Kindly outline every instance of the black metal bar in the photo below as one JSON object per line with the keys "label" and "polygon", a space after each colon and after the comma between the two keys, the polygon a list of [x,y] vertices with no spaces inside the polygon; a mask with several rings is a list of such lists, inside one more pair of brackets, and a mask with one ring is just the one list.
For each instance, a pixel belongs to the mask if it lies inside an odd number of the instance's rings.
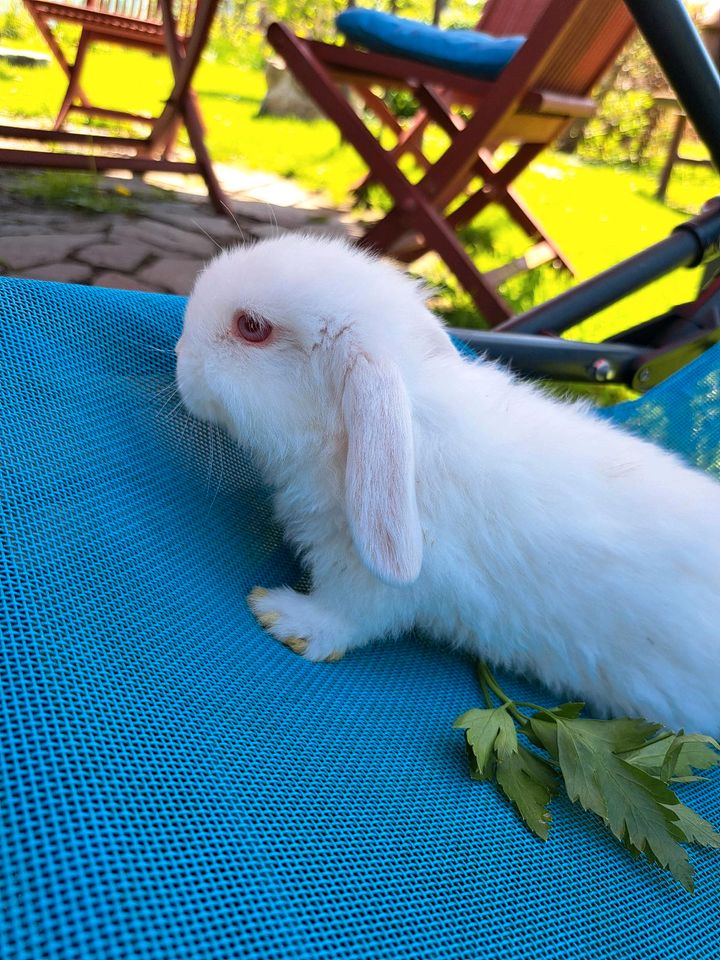
{"label": "black metal bar", "polygon": [[[679,267],[697,265],[711,248],[720,242],[720,210],[717,203],[706,208],[703,214],[676,229],[670,237],[523,315],[511,318],[498,326],[496,330],[535,333],[546,331],[561,332]],[[720,78],[681,0],[625,0],[627,6],[636,21],[691,121],[710,152],[716,167],[720,170]]]}
{"label": "black metal bar", "polygon": [[631,385],[637,370],[647,357],[648,347],[633,344],[609,343],[596,344],[523,334],[505,334],[491,331],[451,328],[448,332],[488,359],[499,360],[510,366],[516,373],[534,378],[546,378],[561,381],[600,383],[611,382]]}
{"label": "black metal bar", "polygon": [[716,168],[720,171],[720,77],[681,0],[624,0],[627,6],[699,136],[708,148]]}
{"label": "black metal bar", "polygon": [[562,332],[680,266],[697,266],[708,253],[716,249],[720,239],[720,200],[709,201],[702,214],[676,227],[671,236],[520,316],[509,318],[494,329],[499,332],[515,331],[530,334],[548,331],[557,333]]}
{"label": "black metal bar", "polygon": [[697,257],[697,246],[693,238],[686,233],[677,233],[634,256],[582,283],[524,314],[509,319],[495,327],[497,331],[515,331],[532,334],[547,331],[562,332],[676,268],[695,261]]}

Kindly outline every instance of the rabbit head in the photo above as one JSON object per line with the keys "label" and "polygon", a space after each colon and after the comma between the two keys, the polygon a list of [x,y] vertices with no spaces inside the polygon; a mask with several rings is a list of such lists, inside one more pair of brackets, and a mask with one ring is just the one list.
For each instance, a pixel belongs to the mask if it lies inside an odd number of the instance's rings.
{"label": "rabbit head", "polygon": [[426,358],[454,350],[439,321],[425,309],[421,287],[398,271],[341,241],[291,235],[230,251],[213,260],[199,277],[187,306],[183,333],[177,348],[177,383],[184,402],[194,416],[223,425],[263,463],[272,481],[274,466],[300,460],[302,451],[340,451],[346,518],[356,547],[369,570],[387,583],[410,583],[418,576],[422,558],[422,540],[416,504],[412,418],[412,384],[419,381]]}

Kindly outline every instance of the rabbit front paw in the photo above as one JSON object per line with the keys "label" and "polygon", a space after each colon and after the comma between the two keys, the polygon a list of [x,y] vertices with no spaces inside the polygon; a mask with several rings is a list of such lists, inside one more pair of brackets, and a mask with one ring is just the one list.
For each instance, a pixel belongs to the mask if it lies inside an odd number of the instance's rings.
{"label": "rabbit front paw", "polygon": [[341,659],[349,644],[343,626],[330,612],[325,610],[311,595],[301,594],[289,588],[281,588],[270,590],[256,586],[247,597],[248,605],[262,627],[272,636],[295,653],[311,661],[333,662]]}

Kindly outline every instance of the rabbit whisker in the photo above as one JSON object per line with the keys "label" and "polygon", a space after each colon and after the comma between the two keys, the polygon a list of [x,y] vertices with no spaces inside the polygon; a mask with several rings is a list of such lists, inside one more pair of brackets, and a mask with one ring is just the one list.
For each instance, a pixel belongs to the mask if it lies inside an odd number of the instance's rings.
{"label": "rabbit whisker", "polygon": [[175,396],[177,389],[176,385],[173,383],[163,387],[156,391],[155,397],[157,401],[162,401],[167,402]]}
{"label": "rabbit whisker", "polygon": [[162,405],[156,414],[156,418],[159,418],[173,401],[176,401],[171,409],[166,414],[167,418],[172,418],[183,404],[183,400],[175,386],[173,391],[169,392]]}
{"label": "rabbit whisker", "polygon": [[172,348],[167,348],[159,347],[140,341],[137,342],[145,349],[153,351],[161,354],[165,356],[173,356],[174,352]]}
{"label": "rabbit whisker", "polygon": [[158,389],[157,394],[160,395],[166,392],[176,390],[178,385],[174,379],[169,382],[165,384]]}
{"label": "rabbit whisker", "polygon": [[180,436],[180,443],[182,444],[187,429],[188,423],[195,422],[188,412],[183,408],[185,416]]}
{"label": "rabbit whisker", "polygon": [[[208,511],[209,514],[217,498],[223,479],[223,473],[222,456],[219,459],[219,474],[216,487],[215,492],[209,506]],[[217,434],[219,442],[221,442],[221,440],[219,429],[214,423],[213,428],[213,435]]]}
{"label": "rabbit whisker", "polygon": [[202,227],[196,219],[193,219],[191,222],[220,250],[223,249],[220,243],[219,243],[211,236],[209,232]]}
{"label": "rabbit whisker", "polygon": [[240,235],[243,243],[247,243],[247,238],[245,233],[242,229],[234,213],[225,201],[220,200],[223,205],[232,219],[234,223],[237,228]]}
{"label": "rabbit whisker", "polygon": [[183,409],[184,407],[183,399],[180,397],[175,405],[172,409],[169,415],[170,418],[174,417],[180,409]]}
{"label": "rabbit whisker", "polygon": [[160,417],[164,411],[167,406],[175,399],[176,393],[172,391],[167,397],[158,411],[155,417]]}
{"label": "rabbit whisker", "polygon": [[277,218],[274,205],[267,201],[263,201],[265,205],[270,213],[271,217],[271,224],[274,228],[274,232],[273,236],[278,237],[282,236],[283,232],[280,227]]}

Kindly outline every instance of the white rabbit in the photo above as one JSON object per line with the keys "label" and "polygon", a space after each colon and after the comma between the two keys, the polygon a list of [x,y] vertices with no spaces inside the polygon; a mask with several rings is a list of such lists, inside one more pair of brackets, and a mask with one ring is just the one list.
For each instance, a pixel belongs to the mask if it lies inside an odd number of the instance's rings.
{"label": "white rabbit", "polygon": [[558,401],[494,364],[459,356],[438,319],[425,308],[422,288],[393,267],[341,242],[291,235],[222,253],[199,276],[187,307],[183,334],[178,344],[177,383],[189,412],[222,425],[247,449],[276,491],[276,512],[289,537],[312,569],[313,589],[307,596],[288,588],[254,590],[248,599],[256,617],[276,639],[311,661],[332,660],[378,637],[395,637],[414,627],[492,662],[536,676],[555,691],[585,699],[604,714],[643,716],[670,726],[715,733],[720,729],[720,484],[661,449],[601,420],[587,407]]}

